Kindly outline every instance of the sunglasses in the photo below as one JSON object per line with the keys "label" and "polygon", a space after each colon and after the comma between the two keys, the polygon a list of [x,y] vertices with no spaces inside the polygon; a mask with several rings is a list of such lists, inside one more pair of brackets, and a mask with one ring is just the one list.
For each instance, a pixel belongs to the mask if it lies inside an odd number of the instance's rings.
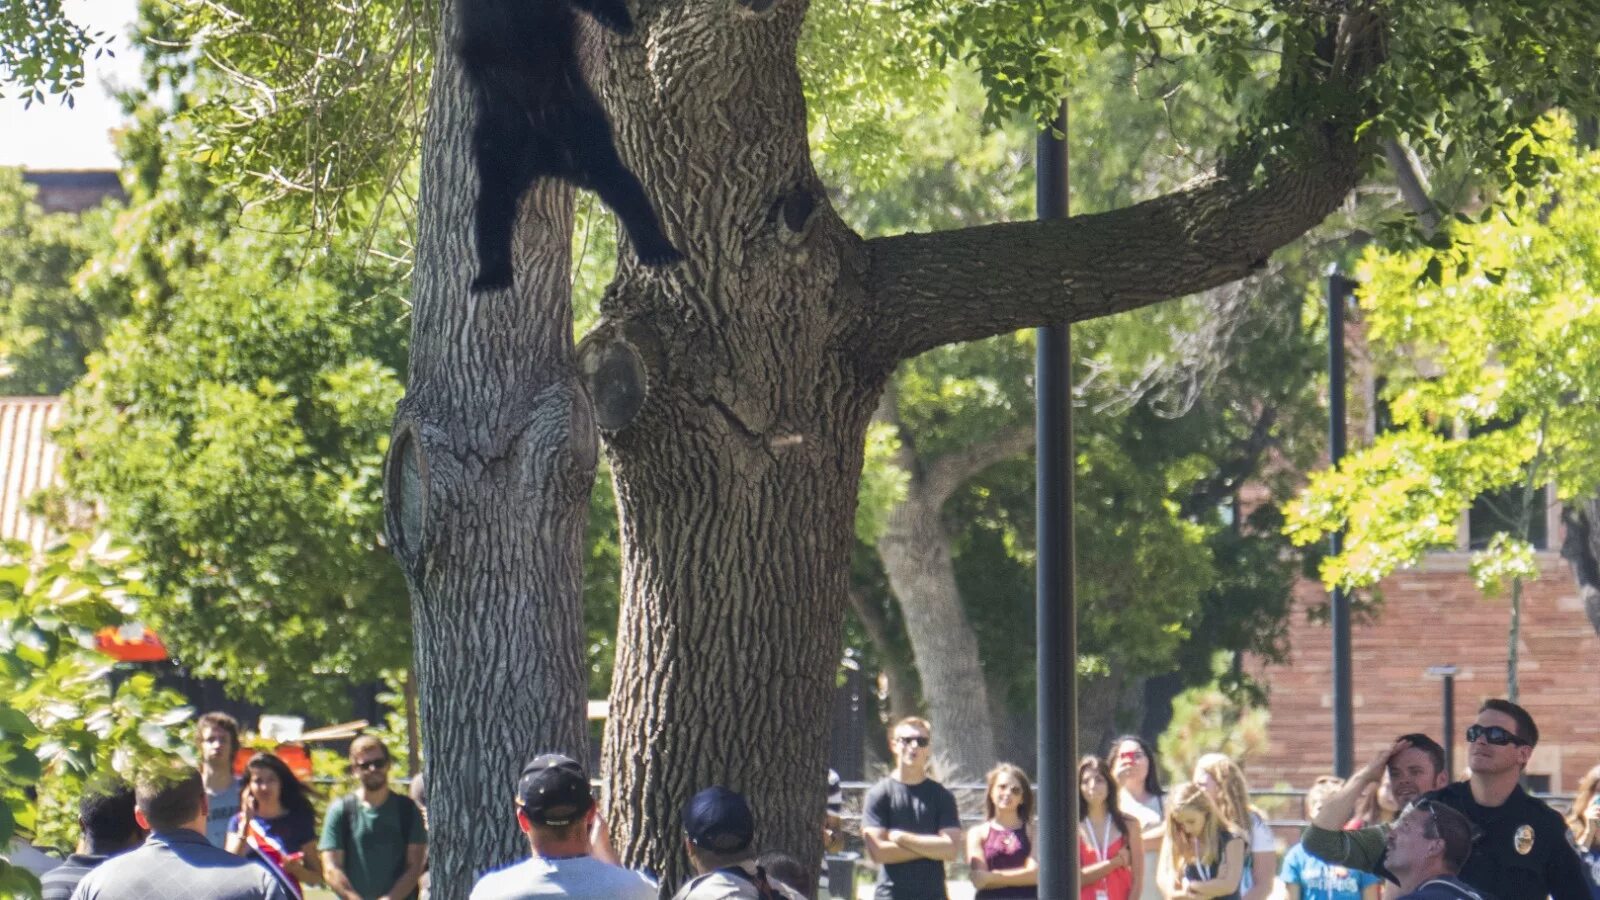
{"label": "sunglasses", "polygon": [[1530,743],[1521,738],[1511,731],[1499,726],[1483,726],[1475,724],[1467,729],[1465,735],[1468,744],[1476,742],[1482,736],[1490,745],[1503,746],[1507,745],[1526,746]]}
{"label": "sunglasses", "polygon": [[895,742],[900,745],[919,747],[928,747],[931,743],[930,738],[921,736],[901,736],[895,738]]}
{"label": "sunglasses", "polygon": [[389,765],[389,760],[385,758],[376,759],[352,763],[352,767],[357,770],[365,772],[370,771],[376,771],[386,769]]}

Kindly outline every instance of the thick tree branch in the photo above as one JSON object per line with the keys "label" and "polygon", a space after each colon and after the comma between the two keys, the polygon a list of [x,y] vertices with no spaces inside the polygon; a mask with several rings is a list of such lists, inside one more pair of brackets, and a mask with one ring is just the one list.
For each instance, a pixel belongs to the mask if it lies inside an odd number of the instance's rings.
{"label": "thick tree branch", "polygon": [[[1373,147],[1353,137],[1361,114],[1347,106],[1330,121],[1299,122],[1291,151],[1267,155],[1253,171],[1249,155],[1232,161],[1220,173],[1193,186],[1125,209],[1061,220],[1006,223],[928,234],[910,234],[873,239],[866,243],[868,304],[863,342],[870,355],[891,360],[911,357],[934,347],[1052,323],[1079,321],[1129,310],[1226,284],[1262,266],[1273,252],[1313,228],[1338,207],[1357,182]],[[1356,99],[1360,82],[1381,57],[1382,25],[1374,12],[1347,15],[1311,57],[1286,61],[1279,86],[1292,109],[1313,81],[1335,80],[1347,98]]]}
{"label": "thick tree branch", "polygon": [[1256,188],[1220,176],[1194,188],[1119,210],[1053,221],[1006,223],[928,234],[912,234],[869,240],[873,341],[894,358],[909,358],[934,347],[1057,322],[1074,322],[1134,309],[1235,281],[1263,264],[1273,251],[1300,237],[1334,211],[1358,180],[1357,154],[1353,145],[1330,146],[1314,161],[1278,173]]}
{"label": "thick tree branch", "polygon": [[940,457],[928,464],[923,481],[925,497],[930,498],[932,508],[938,508],[965,482],[991,466],[1020,454],[1034,445],[1035,431],[1032,424],[1016,426],[1002,431],[988,439]]}

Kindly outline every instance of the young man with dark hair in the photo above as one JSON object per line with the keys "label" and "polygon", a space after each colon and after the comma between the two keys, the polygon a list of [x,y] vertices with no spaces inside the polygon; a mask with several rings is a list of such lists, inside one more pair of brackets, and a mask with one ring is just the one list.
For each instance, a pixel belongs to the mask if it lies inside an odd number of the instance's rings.
{"label": "young man with dark hair", "polygon": [[927,775],[931,752],[931,724],[919,717],[907,717],[889,729],[890,746],[896,765],[890,774],[871,788],[864,799],[862,830],[869,856],[881,866],[874,892],[875,900],[946,900],[945,862],[956,859],[963,842],[957,805],[952,793]]}
{"label": "young man with dark hair", "polygon": [[[1517,704],[1498,699],[1486,701],[1466,733],[1471,777],[1421,796],[1460,811],[1481,835],[1460,871],[1460,879],[1478,891],[1500,900],[1590,900],[1587,879],[1567,839],[1565,823],[1560,814],[1522,790],[1519,782],[1539,736],[1531,716]],[[1329,862],[1373,872],[1397,881],[1385,862],[1387,825],[1350,831],[1338,830],[1351,811],[1348,789],[1327,802],[1306,830],[1303,842],[1307,851]],[[1350,781],[1374,779],[1386,761],[1413,747],[1403,739],[1383,751]]]}
{"label": "young man with dark hair", "polygon": [[119,780],[92,786],[80,801],[78,818],[81,834],[76,852],[68,857],[63,864],[42,876],[42,900],[69,900],[78,883],[92,870],[110,858],[133,849],[143,842],[146,834],[136,821],[134,790]]}
{"label": "young man with dark hair", "polygon": [[351,771],[358,780],[358,790],[330,803],[318,845],[328,886],[343,900],[400,900],[413,897],[425,865],[427,838],[422,814],[411,798],[391,792],[388,779],[391,759],[384,744],[368,734],[354,739],[348,753]]}
{"label": "young man with dark hair", "polygon": [[1386,864],[1398,882],[1401,893],[1399,900],[1486,900],[1481,894],[1456,877],[1472,852],[1473,826],[1462,813],[1438,801],[1423,800],[1405,810],[1392,826],[1386,839]]}
{"label": "young man with dark hair", "polygon": [[575,760],[560,754],[541,754],[522,768],[516,788],[516,817],[519,827],[529,837],[532,858],[484,876],[473,887],[470,900],[527,900],[554,897],[582,900],[655,900],[658,889],[641,875],[618,866],[592,794],[586,773]]}
{"label": "young man with dark hair", "polygon": [[209,809],[205,832],[208,840],[218,847],[225,846],[230,821],[241,810],[243,779],[234,775],[234,763],[240,744],[240,732],[238,722],[226,713],[214,711],[202,715],[197,721],[197,737],[201,773]]}
{"label": "young man with dark hair", "polygon": [[173,760],[171,765],[140,777],[135,788],[135,814],[138,824],[152,833],[143,846],[110,859],[89,872],[74,891],[73,900],[149,900],[153,898],[202,897],[212,900],[294,900],[296,893],[263,865],[209,844],[204,835],[208,804],[199,772]]}

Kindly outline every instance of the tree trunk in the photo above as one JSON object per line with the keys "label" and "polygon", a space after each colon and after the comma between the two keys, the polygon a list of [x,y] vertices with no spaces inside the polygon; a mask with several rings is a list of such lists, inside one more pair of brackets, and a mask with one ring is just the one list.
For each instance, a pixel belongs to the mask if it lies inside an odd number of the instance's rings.
{"label": "tree trunk", "polygon": [[993,713],[976,636],[964,610],[955,575],[949,537],[940,515],[944,498],[932,496],[924,479],[913,473],[904,499],[892,508],[876,546],[892,589],[902,609],[905,628],[913,650],[923,696],[934,735],[933,754],[938,763],[938,777],[947,783],[978,780],[997,762]]}
{"label": "tree trunk", "polygon": [[454,18],[446,1],[424,145],[413,303],[413,333],[407,394],[399,405],[384,478],[389,541],[405,571],[413,603],[415,657],[433,836],[429,853],[434,897],[444,900],[466,897],[478,872],[526,857],[528,850],[508,803],[521,764],[538,751],[558,751],[586,759],[586,694],[580,586],[582,537],[596,459],[596,438],[591,409],[574,372],[569,293],[571,189],[539,185],[524,202],[516,255],[519,279],[514,289],[478,295],[466,291],[475,269],[469,232],[476,182],[469,141],[473,104],[450,46]]}
{"label": "tree trunk", "polygon": [[[891,643],[888,623],[885,615],[870,598],[863,596],[859,590],[852,588],[847,596],[870,641],[878,649],[878,657],[887,695],[889,721],[893,722],[916,713],[919,707],[915,671]],[[889,755],[884,741],[870,734],[868,739],[873,757],[887,759]]]}

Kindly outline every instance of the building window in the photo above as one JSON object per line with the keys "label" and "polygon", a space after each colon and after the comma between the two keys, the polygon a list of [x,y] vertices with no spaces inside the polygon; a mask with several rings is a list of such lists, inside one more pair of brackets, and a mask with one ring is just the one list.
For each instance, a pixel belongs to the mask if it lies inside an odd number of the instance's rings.
{"label": "building window", "polygon": [[[1517,533],[1522,490],[1520,485],[1480,494],[1474,501],[1468,513],[1468,544],[1470,550],[1480,550],[1486,548],[1494,534],[1501,532]],[[1548,511],[1547,490],[1538,487],[1527,511],[1527,539],[1535,550],[1547,550],[1549,545]]]}

